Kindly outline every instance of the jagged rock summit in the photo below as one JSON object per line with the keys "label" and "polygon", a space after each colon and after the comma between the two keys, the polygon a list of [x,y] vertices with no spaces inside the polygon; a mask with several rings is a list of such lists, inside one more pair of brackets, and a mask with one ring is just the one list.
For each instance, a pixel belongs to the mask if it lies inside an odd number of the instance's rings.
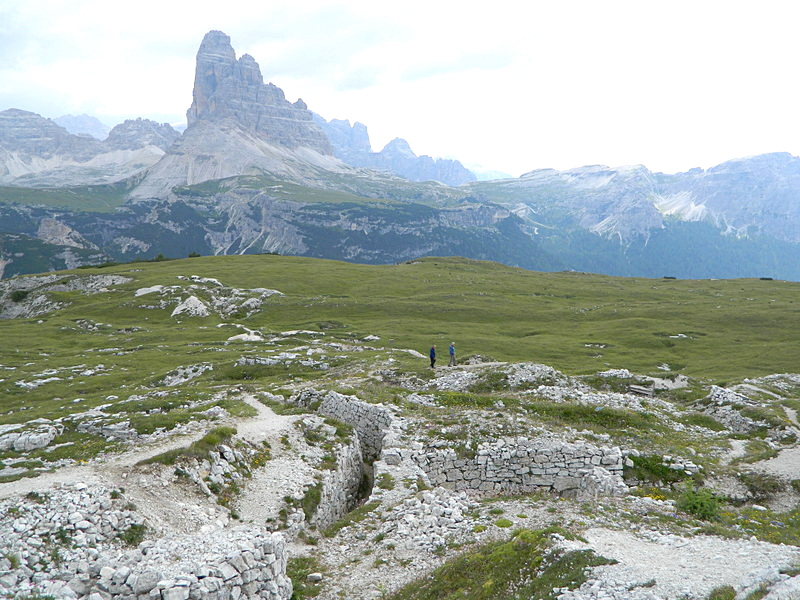
{"label": "jagged rock summit", "polygon": [[128,150],[137,148],[143,145],[151,145],[166,151],[181,135],[167,123],[157,123],[147,119],[138,118],[126,120],[112,129],[105,141],[108,146],[116,150]]}
{"label": "jagged rock summit", "polygon": [[244,54],[237,61],[229,36],[220,31],[211,31],[205,35],[198,52],[192,105],[187,112],[187,120],[189,127],[200,120],[215,121],[231,118],[250,131],[256,132],[268,141],[292,148],[303,147],[311,148],[323,154],[332,154],[333,150],[324,132],[313,120],[312,115],[301,98],[294,103],[287,101],[283,91],[272,83],[265,84],[258,64],[251,55]]}
{"label": "jagged rock summit", "polygon": [[211,31],[205,35],[197,54],[193,102],[187,113],[188,127],[179,141],[151,171],[131,194],[130,199],[167,198],[175,187],[189,185],[241,175],[268,174],[284,180],[303,183],[319,179],[319,172],[347,169],[346,165],[334,157],[330,142],[302,100],[291,103],[286,99],[283,91],[272,83],[264,84],[259,66],[251,56],[246,54],[237,59],[229,37],[221,31]]}

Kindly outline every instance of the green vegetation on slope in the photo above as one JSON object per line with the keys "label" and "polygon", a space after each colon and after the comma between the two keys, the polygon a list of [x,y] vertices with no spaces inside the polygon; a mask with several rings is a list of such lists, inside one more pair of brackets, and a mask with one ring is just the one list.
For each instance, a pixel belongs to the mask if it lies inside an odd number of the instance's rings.
{"label": "green vegetation on slope", "polygon": [[[132,279],[103,293],[50,292],[50,299],[71,304],[34,319],[0,320],[0,425],[79,414],[100,406],[114,405],[104,422],[145,434],[208,418],[208,411],[223,409],[232,416],[253,410],[227,389],[245,388],[278,390],[325,376],[316,366],[299,362],[234,366],[243,356],[276,353],[318,340],[349,345],[372,334],[380,337],[352,356],[326,355],[332,373],[365,373],[390,359],[399,373],[424,380],[433,376],[426,359],[392,349],[415,349],[425,355],[433,342],[445,361],[448,342],[456,341],[459,359],[475,353],[503,361],[528,361],[548,364],[570,374],[588,374],[612,368],[669,377],[679,373],[707,380],[676,395],[692,401],[710,381],[721,384],[770,373],[796,372],[800,329],[795,301],[800,284],[760,280],[706,281],[624,279],[576,273],[539,273],[457,258],[425,259],[397,265],[371,266],[270,255],[247,255],[116,265],[62,273],[64,277],[120,274]],[[647,452],[674,450],[676,435],[649,415],[608,408],[601,411],[583,406],[509,397],[504,402],[556,428],[569,426],[630,440],[646,430],[653,447]],[[238,312],[226,317],[171,317],[175,303],[191,294],[189,275],[217,278],[231,295],[231,288],[275,288],[284,294],[271,296],[250,316]],[[29,456],[38,460],[64,458],[85,459],[115,446],[99,433],[81,432],[68,417],[54,451],[36,451]],[[509,384],[505,379],[486,376],[470,394],[438,393],[439,401],[456,412],[466,407],[492,407]],[[175,369],[205,364],[202,374],[177,386],[163,381]],[[137,289],[158,285],[181,287],[171,302],[159,307],[159,293],[134,296]],[[377,386],[355,392],[375,401],[393,401],[391,389]],[[236,323],[263,334],[265,342],[228,342],[242,329]],[[20,458],[15,452],[0,453],[0,461]],[[277,334],[291,330],[307,331],[286,337]],[[685,418],[697,422],[697,414],[688,411]],[[4,302],[17,304],[8,294]]]}
{"label": "green vegetation on slope", "polygon": [[576,589],[587,579],[586,572],[588,567],[609,564],[608,560],[598,556],[590,551],[576,551],[560,553],[550,551],[552,530],[519,530],[507,541],[490,543],[451,560],[423,579],[410,584],[388,597],[392,600],[448,600],[463,599],[476,600],[549,599],[556,598],[559,592],[553,591],[558,588]]}
{"label": "green vegetation on slope", "polygon": [[91,212],[108,213],[123,205],[127,193],[132,188],[129,182],[119,182],[118,183],[64,188],[42,188],[0,187],[0,203],[9,204],[13,203],[31,206],[42,206],[62,208],[80,212]]}
{"label": "green vegetation on slope", "polygon": [[[3,343],[0,364],[16,365],[39,360],[39,352],[50,353],[49,364],[91,349],[99,332],[76,332],[76,319],[92,319],[108,324],[109,343],[138,349],[119,358],[104,356],[139,378],[163,373],[165,368],[222,357],[207,346],[224,342],[231,332],[214,328],[223,320],[215,316],[176,323],[167,310],[144,310],[132,296],[134,289],[158,284],[174,285],[178,275],[195,274],[217,278],[228,286],[244,288],[276,287],[286,295],[271,298],[263,310],[243,322],[266,332],[293,329],[324,331],[330,336],[379,335],[384,346],[416,349],[424,353],[435,342],[443,355],[450,340],[456,340],[459,357],[477,353],[501,360],[542,362],[571,374],[587,374],[610,368],[626,368],[642,374],[664,374],[663,369],[718,381],[795,370],[800,342],[800,284],[780,281],[627,279],[578,273],[539,273],[457,258],[425,259],[399,265],[369,266],[302,258],[258,255],[205,258],[108,267],[97,273],[130,275],[135,280],[111,293],[86,296],[77,292],[56,294],[73,305],[45,317],[42,323],[16,320],[1,323]],[[94,269],[83,269],[81,275],[94,273]]]}

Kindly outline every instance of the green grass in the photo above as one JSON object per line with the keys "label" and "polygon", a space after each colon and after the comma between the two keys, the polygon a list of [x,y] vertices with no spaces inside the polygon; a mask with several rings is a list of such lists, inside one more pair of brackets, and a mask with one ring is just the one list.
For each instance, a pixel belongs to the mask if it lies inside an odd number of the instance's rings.
{"label": "green grass", "polygon": [[542,422],[572,427],[589,429],[597,433],[622,432],[637,432],[645,430],[656,432],[664,428],[654,414],[636,412],[631,410],[589,405],[566,403],[557,404],[545,401],[537,401],[523,404],[524,408],[539,418]]}
{"label": "green grass", "polygon": [[[661,362],[702,382],[686,392],[673,392],[668,397],[687,402],[701,395],[706,384],[797,370],[794,357],[800,354],[799,283],[753,280],[703,281],[620,278],[575,273],[537,273],[485,262],[455,258],[429,258],[398,265],[370,266],[323,260],[267,255],[209,257],[116,265],[58,273],[62,277],[119,274],[133,279],[107,293],[58,292],[51,295],[71,305],[36,319],[0,320],[0,424],[71,415],[107,404],[141,434],[204,418],[200,413],[216,402],[236,417],[250,411],[236,399],[214,400],[214,394],[225,388],[276,391],[306,380],[322,385],[337,381],[337,374],[365,372],[391,356],[393,370],[425,380],[433,376],[426,360],[393,350],[411,348],[425,353],[433,342],[443,349],[455,339],[461,355],[480,354],[501,361],[543,362],[572,375],[589,375],[615,366],[641,374],[661,375]],[[309,330],[324,334],[256,344],[226,342],[239,329],[217,326],[230,320],[214,315],[204,318],[173,318],[170,311],[141,308],[156,301],[154,296],[133,297],[136,289],[156,285],[188,285],[175,277],[197,274],[237,288],[272,287],[285,294],[267,299],[261,312],[234,320],[268,335],[288,330]],[[577,406],[527,398],[502,397],[507,408],[522,408],[545,424],[589,429],[593,431],[667,437],[671,430],[655,416],[626,410]],[[301,366],[234,367],[240,357],[319,341],[349,344],[368,333],[380,336],[379,349],[343,360],[330,353],[331,373]],[[497,391],[511,397],[503,375],[486,375],[471,393],[436,392],[437,401],[448,408],[493,408]],[[85,459],[114,447],[102,438],[68,429],[53,444],[74,442],[55,451],[54,457]],[[154,385],[178,366],[211,363],[215,370],[173,389]],[[397,388],[364,385],[366,401],[399,402]],[[61,379],[26,390],[16,383],[38,379],[46,368]],[[787,422],[781,409],[760,410],[758,415],[779,426]],[[696,412],[683,415],[685,423],[713,427],[713,423]],[[80,374],[101,364],[105,368],[94,376]],[[754,442],[750,457],[767,452]],[[85,321],[101,324],[95,332],[82,326]],[[623,386],[626,382],[613,381],[595,385]],[[726,347],[736,347],[738,352],[719,352]],[[688,338],[669,337],[683,332]]]}
{"label": "green grass", "polygon": [[236,429],[232,427],[218,427],[211,430],[200,439],[184,448],[179,448],[168,451],[141,461],[139,464],[155,464],[174,465],[179,458],[186,457],[190,457],[205,458],[210,451],[214,450],[221,444],[228,442],[236,433]]}
{"label": "green grass", "polygon": [[390,474],[386,473],[382,473],[378,478],[375,485],[380,489],[389,490],[394,489],[396,483],[394,477]]}
{"label": "green grass", "polygon": [[684,415],[679,419],[681,423],[688,425],[698,426],[715,431],[721,431],[725,430],[725,426],[712,417],[703,413],[691,412]]}
{"label": "green grass", "polygon": [[[130,290],[158,283],[175,283],[175,275],[188,273],[216,277],[234,287],[275,286],[287,295],[270,301],[270,310],[253,317],[248,325],[279,329],[298,328],[320,330],[318,323],[339,321],[347,329],[374,333],[398,346],[427,350],[433,342],[444,348],[452,337],[462,352],[487,354],[502,360],[535,360],[572,373],[591,373],[614,365],[642,373],[654,372],[660,363],[687,365],[682,373],[721,379],[791,371],[795,365],[790,358],[800,342],[799,304],[794,303],[800,284],[754,280],[706,281],[621,278],[575,273],[536,273],[484,262],[456,258],[424,259],[407,265],[369,266],[310,259],[262,255],[207,257],[136,265],[136,283],[122,287]],[[136,310],[137,303],[115,294],[88,297],[76,294],[81,303],[60,313],[105,321],[114,306],[114,325],[152,325],[155,334],[167,333],[167,344],[177,337],[161,330],[174,320],[157,312]],[[131,264],[103,268],[103,273],[131,274]],[[717,349],[739,343],[737,353],[720,353]],[[586,348],[594,340],[604,342],[605,349]],[[689,338],[671,339],[667,335],[692,332]],[[158,338],[144,333],[135,337],[137,342]],[[18,324],[2,324],[13,337]],[[207,338],[222,338],[209,328]],[[204,323],[213,326],[217,319],[210,316]],[[153,323],[142,323],[144,315]]]}
{"label": "green grass", "polygon": [[736,593],[735,589],[731,586],[727,585],[716,588],[710,592],[706,600],[734,600]]}
{"label": "green grass", "polygon": [[587,578],[588,567],[610,563],[590,551],[561,552],[552,550],[549,534],[550,530],[519,530],[507,541],[489,543],[449,561],[426,577],[407,585],[395,593],[388,596],[389,600],[481,600],[554,599],[558,594],[553,588],[577,589]]}
{"label": "green grass", "polygon": [[787,511],[758,510],[745,506],[740,508],[727,507],[719,511],[717,520],[706,527],[704,533],[741,537],[753,536],[760,540],[776,544],[785,544],[795,546],[800,546],[800,508]]}
{"label": "green grass", "polygon": [[125,545],[133,547],[138,546],[144,539],[147,529],[146,525],[140,524],[133,524],[126,530],[118,534],[118,538]]}
{"label": "green grass", "polygon": [[296,556],[288,559],[286,567],[286,574],[292,580],[293,590],[291,600],[303,600],[316,597],[319,593],[321,588],[321,584],[308,582],[307,576],[311,573],[318,572],[324,572],[324,569],[317,558],[308,556]]}
{"label": "green grass", "polygon": [[7,204],[17,204],[56,207],[82,212],[99,212],[104,213],[111,212],[122,205],[131,186],[124,182],[67,188],[38,188],[0,187],[0,203]]}
{"label": "green grass", "polygon": [[335,537],[338,532],[343,528],[351,525],[355,523],[360,523],[369,516],[369,514],[376,510],[380,505],[380,501],[374,501],[363,505],[350,512],[346,516],[332,524],[323,531],[323,535],[328,538]]}

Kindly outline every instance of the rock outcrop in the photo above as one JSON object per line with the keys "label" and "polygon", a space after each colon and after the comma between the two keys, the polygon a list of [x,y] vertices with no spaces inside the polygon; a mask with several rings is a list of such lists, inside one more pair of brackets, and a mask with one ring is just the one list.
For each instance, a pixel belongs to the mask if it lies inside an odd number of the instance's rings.
{"label": "rock outcrop", "polygon": [[120,549],[119,542],[146,530],[140,517],[129,503],[125,503],[119,491],[78,483],[41,495],[32,493],[21,503],[16,499],[0,504],[5,512],[11,509],[16,518],[0,521],[0,537],[4,544],[0,564],[0,595],[17,593],[32,597],[43,596],[67,600],[103,598],[117,600],[158,598],[168,600],[235,598],[285,600],[291,596],[292,584],[286,575],[286,545],[282,534],[271,534],[256,528],[241,527],[225,531],[144,541],[130,549]]}
{"label": "rock outcrop", "polygon": [[145,146],[154,146],[166,151],[181,135],[166,123],[159,123],[146,119],[138,118],[134,120],[127,120],[113,128],[106,139],[106,144],[111,148],[117,150],[131,150]]}

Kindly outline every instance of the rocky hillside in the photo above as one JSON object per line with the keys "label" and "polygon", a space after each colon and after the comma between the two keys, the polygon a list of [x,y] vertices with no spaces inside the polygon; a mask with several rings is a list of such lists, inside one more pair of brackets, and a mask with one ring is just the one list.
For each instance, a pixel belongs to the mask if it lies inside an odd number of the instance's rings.
{"label": "rocky hillside", "polygon": [[86,136],[72,134],[51,120],[30,112],[14,109],[0,111],[0,184],[33,187],[83,185],[121,181],[156,163],[179,135],[168,125],[140,119],[127,121],[114,127],[103,142]]}
{"label": "rocky hillside", "polygon": [[457,160],[434,158],[427,156],[417,156],[411,149],[407,141],[399,138],[392,141],[379,152],[373,152],[366,126],[358,122],[351,126],[349,121],[333,119],[329,122],[315,114],[316,119],[331,141],[335,155],[349,165],[386,171],[413,181],[436,181],[449,185],[457,186],[476,180],[476,176],[467,169]]}
{"label": "rocky hillside", "polygon": [[651,172],[641,165],[618,168],[590,166],[565,171],[537,170],[515,179],[471,184],[470,191],[477,199],[493,201],[508,207],[528,224],[531,232],[573,268],[622,275],[701,277],[771,276],[797,279],[800,273],[792,266],[800,249],[796,234],[797,208],[800,204],[799,159],[786,154],[770,154],[727,162],[706,171],[699,169],[672,175]]}
{"label": "rocky hillside", "polygon": [[[782,316],[791,309],[796,285],[765,282],[665,282],[657,291],[647,282],[573,275],[538,275],[475,262],[431,260],[385,268],[262,256],[194,259],[22,277],[0,284],[0,389],[4,398],[0,433],[0,596],[83,600],[136,598],[353,599],[458,597],[587,599],[796,598],[800,590],[800,474],[797,467],[799,375],[781,372],[783,355],[796,356],[798,335]],[[711,336],[713,346],[747,338],[737,377],[704,345]],[[597,325],[580,328],[613,297],[616,308],[636,315],[604,331]],[[429,367],[427,347],[437,341],[441,354],[455,338],[458,365]],[[675,295],[699,299],[683,305],[688,314],[671,316]],[[546,317],[562,306],[561,325]],[[536,344],[519,335],[536,327]],[[557,337],[566,347],[560,356],[551,345]],[[577,354],[585,367],[565,369]],[[703,329],[712,317],[728,325]],[[621,368],[626,345],[632,370]],[[547,354],[559,364],[541,364]]]}

